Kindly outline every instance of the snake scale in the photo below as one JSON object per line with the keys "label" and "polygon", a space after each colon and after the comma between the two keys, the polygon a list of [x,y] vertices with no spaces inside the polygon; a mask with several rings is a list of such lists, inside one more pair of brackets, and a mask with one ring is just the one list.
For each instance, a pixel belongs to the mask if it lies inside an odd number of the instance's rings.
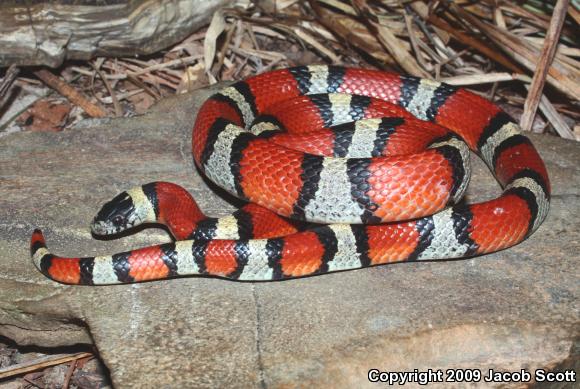
{"label": "snake scale", "polygon": [[[138,282],[188,275],[201,275],[253,281],[286,279],[395,262],[472,257],[516,245],[535,231],[545,218],[549,209],[550,185],[545,165],[528,138],[521,134],[517,124],[497,106],[476,94],[439,82],[372,70],[317,65],[277,70],[258,75],[225,88],[207,100],[199,110],[191,138],[194,163],[211,181],[248,204],[229,216],[215,219],[204,215],[188,192],[173,183],[154,182],[123,192],[102,207],[92,223],[93,233],[103,235],[115,234],[144,223],[164,223],[175,238],[173,242],[106,256],[67,259],[49,253],[40,229],[32,233],[31,250],[34,263],[45,276],[62,283],[95,285]],[[504,190],[498,198],[472,205],[460,201],[470,178],[469,149],[483,158]]]}

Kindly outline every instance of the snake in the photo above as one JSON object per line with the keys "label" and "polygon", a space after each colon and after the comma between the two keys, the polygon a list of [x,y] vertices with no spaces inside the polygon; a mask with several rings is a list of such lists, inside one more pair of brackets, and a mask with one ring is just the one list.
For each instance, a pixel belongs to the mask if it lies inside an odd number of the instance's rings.
{"label": "snake", "polygon": [[[192,130],[192,152],[195,165],[211,182],[247,204],[225,218],[206,217],[188,191],[173,183],[157,181],[126,190],[102,206],[91,224],[94,235],[113,235],[144,224],[155,223],[165,225],[174,238],[172,242],[104,256],[68,258],[52,255],[39,228],[33,231],[30,248],[34,264],[47,278],[66,284],[101,285],[149,281],[196,275],[244,281],[282,280],[398,262],[469,258],[505,249],[523,241],[537,229],[549,213],[550,185],[547,170],[537,150],[512,118],[493,103],[478,94],[437,81],[378,70],[321,65],[311,65],[269,71],[224,87],[201,105]],[[471,205],[462,199],[471,176],[471,151],[485,162],[503,190],[497,198]]]}

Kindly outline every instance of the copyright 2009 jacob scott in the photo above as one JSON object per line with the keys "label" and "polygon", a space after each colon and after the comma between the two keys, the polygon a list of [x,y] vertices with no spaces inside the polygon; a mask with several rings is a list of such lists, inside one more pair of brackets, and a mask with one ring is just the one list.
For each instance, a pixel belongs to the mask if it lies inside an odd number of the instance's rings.
{"label": "copyright 2009 jacob scott", "polygon": [[552,371],[541,369],[530,371],[523,369],[516,371],[503,371],[491,369],[487,370],[473,369],[430,369],[422,371],[415,369],[412,371],[381,371],[378,369],[369,369],[367,378],[370,382],[383,383],[390,385],[404,385],[410,383],[415,383],[421,385],[426,385],[430,383],[443,382],[451,383],[454,382],[494,382],[498,383],[505,382],[576,382],[576,373],[574,370]]}

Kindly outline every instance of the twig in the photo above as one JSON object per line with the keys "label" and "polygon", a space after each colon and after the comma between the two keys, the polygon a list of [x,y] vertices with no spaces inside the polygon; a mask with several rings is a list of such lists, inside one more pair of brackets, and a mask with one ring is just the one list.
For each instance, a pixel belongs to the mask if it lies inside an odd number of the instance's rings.
{"label": "twig", "polygon": [[426,71],[430,72],[433,70],[433,66],[425,62],[423,58],[423,53],[420,49],[417,38],[413,29],[412,23],[412,17],[405,11],[404,16],[405,24],[407,29],[412,48],[415,53],[416,58],[418,62]]}
{"label": "twig", "polygon": [[580,11],[579,11],[573,6],[567,8],[570,15],[575,21],[578,24],[580,24]]}
{"label": "twig", "polygon": [[569,0],[558,0],[554,8],[552,18],[546,36],[541,55],[537,63],[536,70],[530,88],[528,95],[524,104],[524,111],[520,123],[522,130],[526,131],[530,131],[532,126],[534,117],[536,113],[542,94],[542,90],[545,84],[547,73],[554,56],[562,27],[566,16]]}
{"label": "twig", "polygon": [[6,95],[14,81],[19,74],[19,70],[17,66],[13,64],[7,70],[4,77],[0,83],[0,104]]}
{"label": "twig", "polygon": [[245,31],[248,33],[248,37],[249,36],[253,46],[255,49],[260,50],[260,47],[252,28],[252,25],[250,24],[246,24],[244,27]]}
{"label": "twig", "polygon": [[282,40],[287,40],[287,37],[284,35],[279,33],[272,29],[271,28],[258,25],[253,25],[252,28],[253,29],[255,33]]}
{"label": "twig", "polygon": [[[414,12],[418,14],[421,19],[426,20],[428,19],[430,11],[429,10],[429,6],[423,1],[412,1],[409,5]],[[435,33],[445,44],[449,44],[450,37],[449,33],[437,27],[433,26],[433,29]]]}
{"label": "twig", "polygon": [[324,3],[333,7],[347,14],[352,16],[356,16],[356,12],[350,5],[342,3],[342,2],[334,0],[321,0],[317,1],[320,3]]}
{"label": "twig", "polygon": [[[516,65],[507,57],[500,53],[495,49],[489,46],[480,40],[473,37],[454,28],[446,22],[433,14],[427,15],[418,12],[421,17],[423,17],[434,26],[451,34],[456,40],[473,48],[487,57],[492,59],[512,71],[518,73],[523,73],[522,69]],[[411,6],[416,12],[416,7]]]}
{"label": "twig", "polygon": [[[533,45],[522,38],[508,31],[503,30],[494,25],[485,23],[462,9],[455,4],[446,0],[449,9],[459,16],[473,24],[490,39],[500,46],[512,57],[531,71],[535,71],[537,58],[540,56],[540,52]],[[547,81],[560,90],[576,99],[580,99],[580,85],[576,80],[580,74],[578,70],[565,66],[556,59],[552,65],[548,69],[548,76]]]}
{"label": "twig", "polygon": [[216,74],[220,75],[220,69],[222,68],[224,61],[226,57],[226,54],[230,47],[231,42],[234,34],[238,27],[237,25],[232,24],[228,30],[226,36],[226,38],[218,54],[218,59],[217,63],[215,67]]}
{"label": "twig", "polygon": [[414,58],[402,45],[400,39],[393,34],[390,29],[380,23],[374,12],[370,8],[366,2],[362,0],[355,0],[352,4],[360,17],[362,17],[364,23],[370,31],[377,35],[378,40],[381,44],[404,70],[408,73],[415,76],[426,78],[430,77],[429,73],[422,69]]}
{"label": "twig", "polygon": [[[120,101],[127,99],[130,97],[143,93],[148,93],[143,89],[134,89],[136,90],[132,90],[122,93],[120,93],[116,94],[116,98]],[[100,101],[104,104],[111,104],[113,99],[109,96],[107,96],[100,99]],[[152,97],[154,97],[154,95],[148,94]]]}
{"label": "twig", "polygon": [[[144,82],[146,82],[150,84],[159,90],[159,85],[161,84],[169,87],[175,90],[178,86],[172,81],[174,77],[164,72],[160,72],[155,74],[149,73],[142,74],[138,76],[131,74],[135,71],[141,70],[142,69],[138,66],[125,61],[118,61],[118,65],[124,68],[130,70],[126,72],[127,80],[133,80],[142,77]],[[104,68],[116,70],[111,67],[107,62],[103,66]]]}
{"label": "twig", "polygon": [[44,389],[44,386],[42,384],[38,383],[31,379],[27,377],[23,377],[22,379],[31,385],[35,387],[40,389]]}
{"label": "twig", "polygon": [[340,58],[329,49],[319,42],[313,37],[307,33],[300,27],[295,27],[294,32],[296,36],[305,42],[309,44],[315,49],[321,53],[326,56],[334,63],[338,63]]}
{"label": "twig", "polygon": [[73,373],[76,368],[78,360],[77,358],[77,360],[73,360],[70,364],[65,377],[62,387],[62,389],[68,389],[70,381],[71,378]]}
{"label": "twig", "polygon": [[510,4],[506,4],[503,2],[504,4],[499,5],[498,9],[499,8],[517,17],[524,18],[528,22],[532,24],[540,27],[543,29],[548,29],[549,23],[539,17],[539,15],[527,10],[523,7],[515,5]]}
{"label": "twig", "polygon": [[80,106],[90,117],[104,117],[108,115],[105,110],[99,106],[89,101],[86,97],[49,71],[45,69],[41,69],[33,73],[48,86],[54,89],[69,100],[74,104]]}
{"label": "twig", "polygon": [[[93,72],[90,71],[76,66],[72,66],[70,69],[75,72],[86,76],[91,77],[93,76]],[[109,80],[115,80],[115,81],[128,79],[126,74],[104,74],[105,77]]]}
{"label": "twig", "polygon": [[[564,45],[561,41],[560,41],[556,50],[556,56],[560,55],[563,59],[569,57],[580,57],[580,48],[577,48]],[[545,44],[545,39],[540,37],[535,37],[525,36],[524,39],[539,47]],[[578,67],[576,63],[574,65]]]}
{"label": "twig", "polygon": [[505,18],[504,18],[500,8],[498,7],[494,7],[494,18],[498,27],[502,28],[503,29],[507,29]]}
{"label": "twig", "polygon": [[[527,10],[525,6],[510,5],[508,2],[502,0],[500,8],[517,16],[516,20],[523,18],[527,21],[526,22],[541,28],[542,32],[548,29],[550,20],[550,13],[543,14]],[[570,26],[563,25],[562,34],[563,35],[575,41],[577,34],[577,30]],[[574,6],[568,7],[570,14],[574,19]]]}
{"label": "twig", "polygon": [[240,55],[245,56],[255,57],[270,61],[284,59],[287,57],[284,54],[272,51],[266,51],[258,50],[247,48],[246,49],[240,48],[236,48],[232,47],[231,50],[233,52]]}
{"label": "twig", "polygon": [[493,83],[503,81],[510,81],[517,80],[526,82],[530,82],[531,80],[529,76],[518,74],[513,74],[502,72],[498,73],[494,73],[471,75],[465,75],[443,78],[440,81],[453,85],[472,85],[489,83]]}
{"label": "twig", "polygon": [[196,62],[203,58],[203,55],[199,54],[200,55],[194,55],[186,57],[183,57],[161,63],[149,66],[140,70],[131,72],[132,75],[139,75],[152,72],[154,71],[163,70],[170,68],[174,66],[179,66],[188,65]]}
{"label": "twig", "polygon": [[[562,138],[574,140],[578,140],[573,132],[545,95],[542,94],[539,103],[539,108],[556,131]],[[527,90],[531,89],[531,86],[526,85]]]}
{"label": "twig", "polygon": [[338,16],[322,7],[315,0],[307,0],[314,11],[318,22],[332,33],[339,38],[342,43],[346,46],[352,46],[366,53],[376,60],[378,67],[388,70],[392,69],[390,65],[396,64],[393,58],[385,52],[379,43],[370,39],[366,39],[355,33],[352,28],[348,28],[345,24],[345,20],[351,20],[344,17]]}
{"label": "twig", "polygon": [[131,75],[127,75],[127,80],[143,90],[152,97],[156,100],[158,100],[162,97],[160,95],[152,89],[148,87],[145,83],[138,78]]}
{"label": "twig", "polygon": [[0,369],[0,379],[38,370],[51,366],[57,365],[90,356],[92,356],[92,353],[82,352],[81,353],[71,354],[65,354],[49,355],[38,359],[17,364]]}
{"label": "twig", "polygon": [[[438,75],[440,71],[440,68],[449,63],[458,59],[468,51],[468,49],[466,48],[459,52],[452,55],[444,60],[439,61],[436,65],[436,68]],[[439,78],[440,77],[436,78],[439,79]]]}
{"label": "twig", "polygon": [[149,62],[144,61],[134,58],[123,58],[123,60],[117,62],[120,64],[131,69],[136,69],[131,71],[135,76],[139,75],[147,75],[154,76],[150,68],[152,65],[154,72],[156,70],[155,77],[163,77],[169,80],[180,80],[181,76],[181,72],[174,70],[169,67],[163,65],[172,63],[172,61],[174,66],[176,61],[180,61],[180,58],[164,63],[150,65]]}
{"label": "twig", "polygon": [[580,112],[579,110],[569,109],[561,104],[554,104],[554,106],[557,110],[558,112],[563,113],[574,118],[576,118],[580,119]]}
{"label": "twig", "polygon": [[488,99],[493,102],[494,102],[496,93],[499,85],[499,82],[494,82],[491,89],[489,93]]}
{"label": "twig", "polygon": [[324,39],[328,42],[338,43],[337,37],[331,32],[327,29],[321,26],[316,23],[308,21],[302,21],[299,25],[306,30]]}
{"label": "twig", "polygon": [[109,82],[101,71],[100,66],[102,65],[102,61],[100,61],[95,63],[91,63],[91,65],[99,76],[103,82],[108,92],[111,97],[113,105],[115,112],[115,117],[121,117],[123,112],[115,93],[112,88]]}
{"label": "twig", "polygon": [[214,84],[218,81],[212,72],[212,67],[215,57],[217,40],[226,27],[226,22],[224,14],[222,10],[218,9],[213,15],[212,19],[205,36],[204,43],[204,58],[205,70],[209,78],[210,84]]}

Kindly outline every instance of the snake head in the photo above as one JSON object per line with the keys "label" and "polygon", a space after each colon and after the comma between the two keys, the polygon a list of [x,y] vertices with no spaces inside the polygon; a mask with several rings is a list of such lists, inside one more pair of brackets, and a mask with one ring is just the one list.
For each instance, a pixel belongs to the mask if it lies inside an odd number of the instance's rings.
{"label": "snake head", "polygon": [[108,202],[104,204],[95,217],[91,225],[92,232],[97,235],[110,235],[119,233],[136,226],[150,222],[155,222],[155,214],[150,203],[147,199],[143,189],[145,187],[137,187],[121,193]]}

